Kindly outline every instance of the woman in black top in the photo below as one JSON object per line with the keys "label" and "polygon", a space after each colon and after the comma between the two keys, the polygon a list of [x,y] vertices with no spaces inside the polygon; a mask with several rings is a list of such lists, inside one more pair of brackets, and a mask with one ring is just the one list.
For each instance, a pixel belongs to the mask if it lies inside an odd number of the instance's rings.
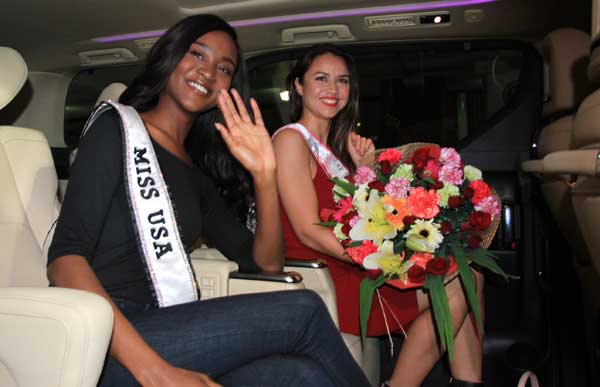
{"label": "woman in black top", "polygon": [[[88,290],[104,297],[113,304],[114,326],[109,358],[100,381],[101,386],[124,386],[140,384],[146,386],[218,386],[211,378],[225,385],[274,385],[367,386],[367,380],[352,359],[318,296],[308,291],[274,293],[235,297],[157,308],[137,243],[123,173],[121,119],[113,110],[100,115],[82,139],[49,254],[48,274],[52,285]],[[280,272],[283,264],[273,150],[255,101],[251,101],[254,123],[247,112],[243,99],[236,90],[231,90],[235,104],[226,90],[233,86],[242,90],[245,71],[234,31],[227,23],[215,16],[199,15],[184,19],[166,32],[149,53],[144,70],[120,100],[138,111],[150,136],[173,205],[182,242],[188,252],[200,237],[209,239],[227,256],[238,261],[242,269]],[[185,148],[185,141],[190,132],[212,130],[216,126],[232,155],[251,174],[256,203],[257,222],[256,237],[247,231],[207,177],[197,169]],[[225,123],[216,123],[220,115],[218,103]]]}

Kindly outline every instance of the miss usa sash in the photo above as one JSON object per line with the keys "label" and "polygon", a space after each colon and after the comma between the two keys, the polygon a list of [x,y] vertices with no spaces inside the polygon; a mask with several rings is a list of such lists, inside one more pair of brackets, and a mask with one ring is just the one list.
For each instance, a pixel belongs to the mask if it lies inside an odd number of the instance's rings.
{"label": "miss usa sash", "polygon": [[282,131],[286,129],[292,129],[300,133],[305,140],[311,152],[317,161],[326,173],[330,179],[334,177],[339,178],[343,178],[349,175],[349,171],[346,167],[333,153],[328,146],[319,141],[306,127],[298,123],[291,123],[279,129],[273,134],[272,138],[274,138]]}
{"label": "miss usa sash", "polygon": [[164,307],[198,300],[198,291],[193,271],[179,234],[172,205],[150,137],[137,111],[131,107],[109,101],[103,103],[95,110],[86,123],[82,135],[84,135],[95,120],[107,110],[115,109],[120,115],[124,155],[123,160],[125,184],[140,253],[143,259],[156,301],[159,307]]}

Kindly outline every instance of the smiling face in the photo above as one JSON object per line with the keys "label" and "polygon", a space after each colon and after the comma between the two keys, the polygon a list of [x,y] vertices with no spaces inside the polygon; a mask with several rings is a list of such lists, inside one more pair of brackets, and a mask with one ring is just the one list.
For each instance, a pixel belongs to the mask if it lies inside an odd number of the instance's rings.
{"label": "smiling face", "polygon": [[171,74],[166,86],[162,92],[160,98],[171,100],[183,111],[193,114],[203,112],[216,106],[218,91],[222,89],[230,89],[233,75],[237,65],[237,49],[235,43],[229,34],[223,31],[212,31],[203,35],[193,42]]}
{"label": "smiling face", "polygon": [[316,57],[313,61],[303,77],[302,82],[297,79],[293,82],[298,93],[302,98],[303,111],[301,115],[305,118],[331,120],[347,105],[350,93],[350,74],[348,68],[344,59],[330,53],[326,53]]}

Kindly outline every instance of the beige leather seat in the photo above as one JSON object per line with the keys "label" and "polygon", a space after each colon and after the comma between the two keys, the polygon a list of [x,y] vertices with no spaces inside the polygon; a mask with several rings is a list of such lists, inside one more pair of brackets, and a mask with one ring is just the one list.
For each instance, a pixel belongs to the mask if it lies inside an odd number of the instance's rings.
{"label": "beige leather seat", "polygon": [[[543,46],[545,77],[545,94],[546,100],[543,110],[543,118],[550,122],[541,130],[537,143],[538,154],[541,159],[554,152],[571,149],[575,112],[580,103],[590,93],[591,88],[586,75],[587,66],[589,59],[589,35],[581,31],[573,29],[559,29],[551,33],[544,39]],[[539,173],[541,191],[559,229],[574,251],[577,270],[581,276],[590,262],[589,254],[578,227],[570,197],[570,175],[544,173],[542,160],[524,162],[523,169],[527,172]]]}
{"label": "beige leather seat", "polygon": [[[57,186],[58,182],[48,143],[42,133],[31,129],[0,125],[0,233],[2,240],[0,255],[0,385],[4,387],[21,386],[95,386],[102,368],[112,329],[112,310],[105,300],[93,294],[69,289],[48,288],[44,247],[48,231],[58,212]],[[21,55],[9,48],[0,46],[0,108],[6,106],[17,94],[27,78],[27,69]]]}
{"label": "beige leather seat", "polygon": [[[557,221],[558,226],[572,246],[576,256],[575,267],[581,281],[585,304],[595,320],[600,312],[600,238],[596,235],[600,221],[600,183],[599,178],[600,166],[599,162],[600,142],[600,91],[596,91],[585,98],[580,104],[576,114],[563,117],[542,130],[540,137],[540,155],[543,159],[525,162],[522,168],[527,172],[533,172],[541,175],[541,183],[545,198]],[[579,33],[579,43],[568,46],[562,57],[576,53],[582,58],[572,62],[574,66],[564,68],[565,73],[572,75],[574,71],[585,72],[588,67],[585,53],[589,43],[585,44],[586,35]],[[579,101],[572,92],[572,98],[563,107],[570,107]],[[588,90],[594,86],[589,80],[587,86],[579,86],[581,90]]]}

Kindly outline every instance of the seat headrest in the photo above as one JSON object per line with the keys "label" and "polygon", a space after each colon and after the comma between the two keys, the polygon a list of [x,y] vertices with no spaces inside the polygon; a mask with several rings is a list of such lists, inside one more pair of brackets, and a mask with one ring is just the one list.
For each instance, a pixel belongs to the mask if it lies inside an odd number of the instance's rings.
{"label": "seat headrest", "polygon": [[0,109],[4,108],[20,91],[27,79],[28,73],[27,67],[25,62],[20,54],[12,48],[0,46]]}
{"label": "seat headrest", "polygon": [[589,65],[587,71],[587,75],[590,81],[596,83],[596,84],[600,83],[600,34],[592,40],[591,45],[591,51]]}
{"label": "seat headrest", "polygon": [[111,100],[118,103],[120,95],[128,88],[125,84],[119,82],[115,82],[110,84],[104,88],[96,100],[95,107],[99,105],[102,101]]}
{"label": "seat headrest", "polygon": [[589,148],[600,148],[600,89],[587,97],[581,104],[576,114],[572,139],[572,146],[574,149]]}
{"label": "seat headrest", "polygon": [[543,50],[545,73],[545,93],[549,100],[544,105],[544,118],[559,113],[573,111],[592,90],[587,79],[587,68],[589,61],[589,52],[590,36],[582,31],[570,28],[562,28],[554,31],[547,35],[543,43]]}

